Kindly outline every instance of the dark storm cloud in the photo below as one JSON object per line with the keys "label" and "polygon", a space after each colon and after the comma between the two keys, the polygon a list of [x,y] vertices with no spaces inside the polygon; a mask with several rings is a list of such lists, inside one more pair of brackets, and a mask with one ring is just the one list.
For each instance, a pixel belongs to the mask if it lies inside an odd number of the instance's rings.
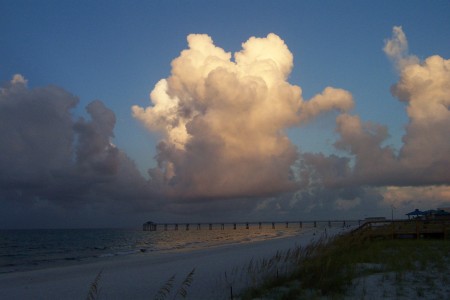
{"label": "dark storm cloud", "polygon": [[21,208],[46,207],[60,207],[64,209],[81,209],[85,206],[94,207],[113,211],[119,208],[126,210],[144,209],[151,210],[157,206],[156,195],[148,182],[141,176],[133,162],[122,151],[112,144],[115,114],[98,100],[92,102],[85,108],[91,119],[74,120],[71,111],[78,103],[78,98],[62,89],[54,86],[32,89],[28,89],[25,81],[21,75],[15,75],[12,81],[0,89],[0,200],[5,208],[6,202],[20,204]]}
{"label": "dark storm cloud", "polygon": [[72,151],[74,135],[72,128],[73,123],[70,111],[78,102],[77,98],[61,89],[56,87],[39,88],[32,91],[28,90],[22,77],[16,75],[11,83],[0,90],[0,172],[1,184],[3,188],[27,187],[27,190],[45,186],[44,182],[50,181],[54,174],[69,167],[72,163]]}

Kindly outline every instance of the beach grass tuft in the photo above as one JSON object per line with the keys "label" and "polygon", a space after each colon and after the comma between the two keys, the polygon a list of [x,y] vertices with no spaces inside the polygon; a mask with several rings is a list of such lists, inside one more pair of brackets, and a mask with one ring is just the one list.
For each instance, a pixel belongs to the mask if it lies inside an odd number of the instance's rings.
{"label": "beach grass tuft", "polygon": [[99,298],[100,292],[100,281],[102,273],[102,271],[100,271],[97,275],[94,280],[91,284],[89,289],[88,294],[86,299],[89,300],[95,300]]}
{"label": "beach grass tuft", "polygon": [[[195,268],[190,272],[189,272],[172,298],[173,300],[181,298],[186,299],[188,292],[188,290],[192,284],[194,277],[195,272]],[[172,293],[176,277],[176,275],[172,275],[159,289],[153,298],[155,300],[163,300],[168,298]],[[103,271],[100,271],[91,284],[86,300],[98,300],[100,297],[100,282]]]}
{"label": "beach grass tuft", "polygon": [[174,297],[175,300],[179,294],[182,298],[186,298],[188,289],[191,285],[193,281],[195,271],[195,267],[186,277],[181,284],[180,288],[177,291]]}
{"label": "beach grass tuft", "polygon": [[162,300],[166,299],[167,296],[169,296],[173,287],[175,279],[175,275],[172,275],[160,288],[157,292],[154,298],[154,300]]}
{"label": "beach grass tuft", "polygon": [[[194,278],[195,268],[190,272],[189,272],[172,298],[174,300],[179,298],[179,297],[183,298],[183,299],[187,297],[188,290],[192,283]],[[163,300],[167,298],[171,295],[173,289],[176,276],[177,275],[174,275],[168,279],[161,287],[158,291],[154,298],[154,300]]]}

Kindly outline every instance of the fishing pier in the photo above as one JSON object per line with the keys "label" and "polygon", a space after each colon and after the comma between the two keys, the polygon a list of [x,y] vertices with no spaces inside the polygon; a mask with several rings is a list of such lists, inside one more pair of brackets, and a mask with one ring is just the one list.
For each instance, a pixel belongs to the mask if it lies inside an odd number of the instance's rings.
{"label": "fishing pier", "polygon": [[269,227],[273,229],[280,228],[295,228],[293,227],[301,228],[305,227],[312,228],[321,227],[319,228],[330,227],[344,227],[354,225],[361,225],[364,220],[319,220],[317,221],[272,221],[250,222],[205,222],[195,223],[197,222],[189,223],[157,223],[149,221],[142,225],[144,231],[153,231],[162,230],[166,231],[171,230],[184,230],[189,231],[190,229],[199,230],[211,230],[216,229],[220,230],[231,229],[235,230],[245,228],[245,229],[256,228],[260,229]]}

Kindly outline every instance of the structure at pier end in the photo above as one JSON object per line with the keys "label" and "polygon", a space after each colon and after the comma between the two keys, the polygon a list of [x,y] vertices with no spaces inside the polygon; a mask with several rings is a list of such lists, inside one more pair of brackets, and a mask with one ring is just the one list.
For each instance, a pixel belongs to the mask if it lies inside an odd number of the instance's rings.
{"label": "structure at pier end", "polygon": [[146,231],[156,231],[157,229],[157,224],[151,221],[149,221],[143,224],[143,230]]}

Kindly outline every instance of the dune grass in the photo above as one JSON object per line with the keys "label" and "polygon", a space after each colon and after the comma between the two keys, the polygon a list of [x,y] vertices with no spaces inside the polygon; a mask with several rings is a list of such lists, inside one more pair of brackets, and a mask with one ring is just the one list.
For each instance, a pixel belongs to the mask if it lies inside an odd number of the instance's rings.
{"label": "dune grass", "polygon": [[[260,267],[248,273],[263,274],[260,281],[252,284],[240,295],[240,299],[256,299],[260,298],[271,299],[311,299],[323,297],[334,298],[342,298],[355,279],[377,273],[384,274],[395,274],[395,281],[400,284],[405,272],[416,271],[425,271],[430,268],[434,269],[440,272],[448,271],[448,263],[450,259],[450,240],[398,240],[386,239],[372,240],[361,234],[346,234],[329,239],[323,237],[317,241],[305,247],[301,247],[282,253],[277,253],[271,260],[277,261],[276,270],[263,262],[251,263]],[[418,290],[418,295],[424,291]]]}
{"label": "dune grass", "polygon": [[[173,291],[174,283],[176,275],[174,275],[168,279],[161,287],[157,292],[153,299],[155,300],[159,300],[168,299]],[[195,267],[185,278],[173,296],[172,299],[186,298],[188,291],[188,289],[191,285],[193,281],[195,271]]]}
{"label": "dune grass", "polygon": [[[195,272],[195,268],[190,272],[189,272],[185,278],[181,283],[178,289],[173,293],[174,284],[175,284],[176,275],[171,276],[159,289],[156,293],[154,297],[149,299],[159,300],[163,300],[168,299],[171,295],[173,300],[182,298],[184,300],[187,296],[189,287],[190,287],[193,281]],[[100,299],[100,286],[101,276],[103,271],[100,271],[91,284],[86,298],[88,300],[95,300]]]}
{"label": "dune grass", "polygon": [[97,275],[94,280],[91,284],[86,298],[88,300],[95,300],[99,298],[100,294],[100,282],[102,274],[103,271],[100,271]]}

